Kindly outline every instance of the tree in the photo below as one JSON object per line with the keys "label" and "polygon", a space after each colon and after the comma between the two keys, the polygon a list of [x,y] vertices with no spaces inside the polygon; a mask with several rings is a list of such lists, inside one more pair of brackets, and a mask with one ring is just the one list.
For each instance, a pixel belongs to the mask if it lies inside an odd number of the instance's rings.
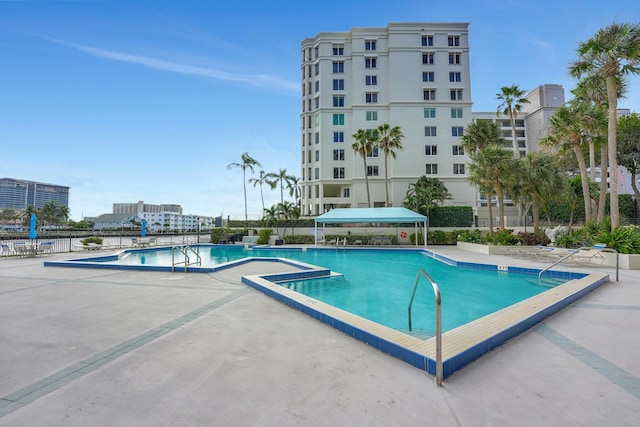
{"label": "tree", "polygon": [[593,130],[602,125],[606,119],[601,110],[593,105],[579,100],[575,100],[566,106],[561,108],[548,120],[551,127],[551,133],[541,141],[541,145],[552,146],[561,146],[566,145],[573,150],[580,169],[585,210],[585,219],[587,222],[592,221],[592,213],[590,208],[591,202],[589,183],[584,155],[582,149],[583,144],[589,137]]}
{"label": "tree", "polygon": [[630,74],[636,74],[640,72],[640,23],[614,23],[609,26],[600,30],[591,38],[585,42],[579,43],[577,50],[579,58],[570,64],[569,71],[572,77],[580,79],[583,75],[599,74],[606,82],[608,105],[608,128],[607,132],[610,187],[611,230],[617,228],[619,224],[618,173],[616,132],[617,120],[618,80]]}
{"label": "tree", "polygon": [[241,155],[242,163],[231,163],[227,165],[227,169],[230,170],[234,168],[241,168],[243,172],[243,182],[244,202],[245,218],[245,222],[248,222],[247,202],[246,179],[246,170],[249,169],[253,174],[254,170],[254,167],[261,167],[260,163],[249,155],[246,151]]}
{"label": "tree", "polygon": [[562,187],[564,175],[555,157],[547,152],[542,151],[534,153],[530,153],[524,158],[517,160],[517,172],[512,175],[516,180],[512,193],[515,198],[525,202],[525,213],[528,209],[529,204],[532,211],[534,231],[540,231],[540,211],[545,201],[552,195],[556,193],[558,189]]}
{"label": "tree", "polygon": [[513,147],[514,157],[519,159],[520,155],[518,144],[515,122],[517,116],[523,109],[525,104],[530,102],[525,96],[527,91],[521,90],[516,84],[506,87],[502,87],[500,92],[496,96],[497,99],[502,101],[498,108],[497,115],[501,113],[509,117],[512,130]]}
{"label": "tree", "polygon": [[290,182],[294,177],[290,175],[288,175],[286,169],[280,169],[278,173],[271,173],[267,174],[267,178],[273,179],[273,183],[276,185],[279,184],[281,195],[281,203],[285,202],[284,201],[284,189],[285,187],[289,188]]}
{"label": "tree", "polygon": [[637,186],[636,178],[640,170],[640,115],[635,113],[631,115],[620,117],[618,121],[617,132],[618,163],[626,168],[631,174],[631,185],[635,194],[636,204],[636,218],[640,217],[640,212],[638,212],[640,199],[640,192]]}
{"label": "tree", "polygon": [[359,129],[352,137],[356,140],[352,145],[352,149],[362,157],[364,165],[364,170],[368,207],[371,207],[367,162],[366,163],[367,154],[373,150],[374,145],[376,138],[375,132],[371,130],[367,130]]}
{"label": "tree", "polygon": [[413,211],[424,215],[428,217],[431,208],[438,206],[451,196],[443,182],[436,178],[432,178],[425,176],[421,176],[415,183],[409,184],[402,206]]}
{"label": "tree", "polygon": [[294,198],[294,202],[296,206],[300,206],[301,202],[300,195],[300,183],[301,181],[299,177],[294,176],[290,176],[290,178],[287,183],[287,187],[289,191],[289,195]]}
{"label": "tree", "polygon": [[401,141],[404,136],[399,126],[392,127],[386,123],[379,126],[376,131],[377,137],[376,145],[383,151],[384,155],[385,183],[385,194],[386,198],[385,205],[387,208],[389,205],[388,176],[388,157],[390,156],[395,160],[397,156],[396,151],[403,150],[402,142]]}
{"label": "tree", "polygon": [[262,170],[260,170],[258,178],[250,178],[248,183],[252,183],[254,187],[259,184],[260,188],[260,192],[263,212],[265,209],[263,193],[263,185],[265,184],[269,185],[271,189],[275,189],[276,183],[273,181],[269,180],[269,176]]}
{"label": "tree", "polygon": [[284,226],[283,238],[286,233],[286,229],[287,229],[290,221],[293,220],[298,219],[300,215],[300,208],[291,202],[285,201],[277,205],[277,208],[279,216],[283,220]]}
{"label": "tree", "polygon": [[[491,195],[496,196],[500,213],[499,222],[500,228],[504,228],[504,189],[509,181],[512,169],[512,165],[510,161],[513,157],[511,151],[505,148],[506,142],[502,137],[500,128],[498,124],[489,120],[478,120],[466,126],[462,138],[463,147],[471,161],[469,165],[469,181],[478,188],[479,192],[487,196],[490,217],[492,217],[491,206]],[[490,234],[494,227],[490,226]]]}

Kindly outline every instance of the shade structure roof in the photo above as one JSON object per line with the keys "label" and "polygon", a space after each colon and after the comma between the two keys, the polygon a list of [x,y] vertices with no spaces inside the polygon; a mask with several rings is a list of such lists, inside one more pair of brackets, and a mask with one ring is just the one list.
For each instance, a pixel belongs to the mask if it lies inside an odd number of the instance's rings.
{"label": "shade structure roof", "polygon": [[315,223],[335,224],[340,223],[421,223],[426,221],[426,217],[422,215],[405,208],[399,207],[389,207],[385,208],[337,208],[315,218]]}

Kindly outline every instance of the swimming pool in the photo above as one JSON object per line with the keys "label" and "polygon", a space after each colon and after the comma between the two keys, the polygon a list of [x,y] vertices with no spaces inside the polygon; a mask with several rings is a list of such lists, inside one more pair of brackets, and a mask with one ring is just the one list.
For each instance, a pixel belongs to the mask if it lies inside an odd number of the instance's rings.
{"label": "swimming pool", "polygon": [[[245,276],[243,282],[354,337],[431,373],[435,373],[433,332],[434,312],[433,292],[428,284],[419,287],[417,299],[413,309],[413,324],[419,335],[407,335],[407,305],[418,267],[423,267],[438,283],[442,290],[444,334],[443,339],[445,377],[557,311],[608,280],[608,276],[565,272],[550,272],[550,276],[570,281],[564,284],[546,283],[541,285],[534,280],[539,270],[523,268],[459,262],[426,250],[354,249],[310,249],[258,248],[250,250],[241,246],[200,245],[196,248],[203,257],[203,266],[188,271],[215,271],[259,259],[289,263],[292,267],[292,273]],[[129,250],[109,256],[79,259],[65,262],[45,262],[46,265],[141,269],[171,271],[171,249],[156,248],[141,250]],[[326,279],[330,271],[343,274]],[[374,307],[382,314],[376,315],[369,313]]]}

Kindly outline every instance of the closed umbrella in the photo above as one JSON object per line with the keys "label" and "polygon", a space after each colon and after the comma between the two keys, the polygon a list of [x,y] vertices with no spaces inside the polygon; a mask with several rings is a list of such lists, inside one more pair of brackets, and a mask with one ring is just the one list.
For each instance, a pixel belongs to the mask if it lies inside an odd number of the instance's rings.
{"label": "closed umbrella", "polygon": [[29,235],[29,239],[35,239],[37,238],[36,221],[36,214],[32,212],[31,216],[30,225]]}
{"label": "closed umbrella", "polygon": [[147,225],[147,221],[144,219],[142,219],[141,224],[141,235],[142,237],[146,236],[147,232],[147,228],[146,230]]}

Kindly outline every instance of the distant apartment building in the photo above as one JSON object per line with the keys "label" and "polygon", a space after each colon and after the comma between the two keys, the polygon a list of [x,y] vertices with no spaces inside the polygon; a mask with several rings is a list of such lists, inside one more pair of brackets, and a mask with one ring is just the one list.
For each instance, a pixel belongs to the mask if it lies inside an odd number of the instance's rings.
{"label": "distant apartment building", "polygon": [[348,32],[324,32],[302,41],[301,165],[302,215],[317,215],[337,207],[367,207],[366,177],[369,182],[372,207],[385,206],[384,154],[376,149],[367,154],[365,171],[363,159],[352,148],[354,134],[360,129],[374,129],[384,123],[401,128],[404,134],[403,151],[396,151],[397,159],[388,161],[389,190],[391,205],[401,205],[409,185],[422,175],[433,176],[443,181],[453,197],[447,204],[474,205],[476,192],[468,185],[468,159],[461,147],[462,130],[472,121],[468,31],[468,23],[391,23],[385,28],[355,28]]}
{"label": "distant apartment building", "polygon": [[171,212],[179,214],[182,214],[182,206],[175,204],[146,204],[142,201],[135,203],[113,203],[113,214],[133,214],[157,212]]}
{"label": "distant apartment building", "polygon": [[60,205],[69,206],[69,187],[33,181],[10,178],[0,178],[0,209],[7,209],[23,210],[30,206],[37,208],[41,208],[48,202],[52,201]]}

